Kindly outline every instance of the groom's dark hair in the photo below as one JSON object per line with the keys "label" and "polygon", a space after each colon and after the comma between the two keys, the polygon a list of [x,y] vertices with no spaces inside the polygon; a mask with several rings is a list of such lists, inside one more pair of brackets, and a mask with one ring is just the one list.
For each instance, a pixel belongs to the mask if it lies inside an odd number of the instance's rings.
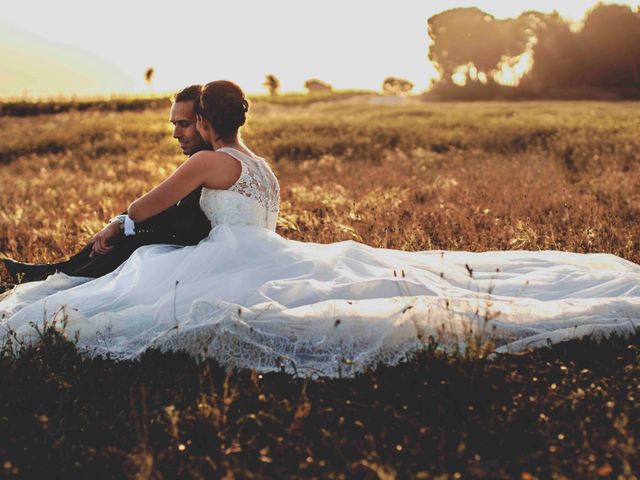
{"label": "groom's dark hair", "polygon": [[202,90],[202,85],[196,84],[187,87],[183,89],[176,93],[173,99],[174,104],[176,102],[198,101]]}

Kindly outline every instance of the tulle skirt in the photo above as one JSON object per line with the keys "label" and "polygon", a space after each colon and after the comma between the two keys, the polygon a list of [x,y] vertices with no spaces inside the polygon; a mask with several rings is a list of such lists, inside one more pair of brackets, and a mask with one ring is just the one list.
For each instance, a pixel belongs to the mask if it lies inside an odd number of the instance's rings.
{"label": "tulle skirt", "polygon": [[448,251],[407,252],[369,247],[352,241],[324,244],[291,241],[261,227],[219,225],[197,246],[152,245],[140,248],[114,272],[96,280],[56,274],[43,281],[20,285],[0,299],[0,341],[36,343],[45,322],[62,330],[87,354],[130,360],[150,348],[185,351],[198,358],[212,357],[230,367],[244,367],[263,371],[284,370],[304,375],[338,376],[355,374],[382,362],[393,366],[430,342],[446,348],[465,348],[469,343],[491,345],[496,352],[518,351],[591,335],[601,337],[616,332],[624,335],[640,327],[640,266],[610,254],[579,254],[555,251],[506,251],[477,253]]}

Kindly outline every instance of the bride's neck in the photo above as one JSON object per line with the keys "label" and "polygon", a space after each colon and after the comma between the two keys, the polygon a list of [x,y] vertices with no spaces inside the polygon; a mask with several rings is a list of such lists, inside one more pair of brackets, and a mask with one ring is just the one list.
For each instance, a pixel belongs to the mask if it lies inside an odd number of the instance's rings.
{"label": "bride's neck", "polygon": [[227,147],[235,148],[239,147],[242,148],[246,148],[243,143],[241,139],[238,137],[233,138],[235,139],[225,141],[223,140],[214,140],[213,145],[213,149],[216,150],[220,148]]}
{"label": "bride's neck", "polygon": [[213,146],[214,151],[220,148],[227,147],[246,152],[246,153],[250,153],[250,151],[243,143],[241,138],[237,137],[232,140],[225,141],[221,140],[214,141]]}

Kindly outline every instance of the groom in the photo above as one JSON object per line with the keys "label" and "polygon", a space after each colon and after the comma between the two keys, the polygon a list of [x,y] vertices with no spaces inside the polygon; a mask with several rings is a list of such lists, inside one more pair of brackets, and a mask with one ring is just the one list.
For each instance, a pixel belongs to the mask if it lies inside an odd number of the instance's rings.
{"label": "groom", "polygon": [[[134,223],[127,218],[126,233],[115,223],[122,222],[122,216],[115,217],[110,224],[92,238],[86,246],[68,260],[50,264],[33,264],[17,262],[10,259],[3,259],[4,265],[16,283],[40,280],[58,271],[72,276],[97,277],[104,275],[114,270],[130,256],[140,246],[158,243],[184,245],[194,245],[207,236],[211,229],[211,224],[199,207],[200,186],[172,207],[142,222]],[[170,112],[170,121],[174,125],[173,137],[177,139],[184,154],[189,156],[201,150],[212,149],[204,141],[196,129],[195,110],[201,91],[202,85],[192,85],[176,93]]]}

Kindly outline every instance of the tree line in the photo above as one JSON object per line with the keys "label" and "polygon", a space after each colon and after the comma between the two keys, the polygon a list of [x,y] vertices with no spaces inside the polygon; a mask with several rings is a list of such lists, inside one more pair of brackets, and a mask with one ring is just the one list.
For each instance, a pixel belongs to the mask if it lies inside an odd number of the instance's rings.
{"label": "tree line", "polygon": [[432,86],[431,95],[444,98],[535,97],[640,98],[640,8],[635,11],[628,6],[599,4],[587,13],[579,29],[572,29],[571,24],[556,12],[548,14],[532,11],[522,13],[519,17],[500,20],[477,8],[457,8],[445,11],[428,19],[428,34],[432,41],[428,56],[441,74]]}
{"label": "tree line", "polygon": [[[634,10],[627,5],[611,4],[598,4],[585,14],[582,22],[577,28],[557,13],[524,12],[516,18],[499,19],[475,7],[450,9],[428,18],[427,31],[431,41],[428,58],[439,72],[438,78],[433,80],[428,96],[445,99],[587,98],[604,99],[640,98],[640,8]],[[382,92],[389,95],[404,95],[410,93],[414,86],[410,81],[396,77],[386,77],[382,84]],[[304,83],[309,94],[332,91],[331,85],[319,79],[311,79]],[[264,85],[271,95],[278,95],[280,82],[273,74],[265,76]]]}

